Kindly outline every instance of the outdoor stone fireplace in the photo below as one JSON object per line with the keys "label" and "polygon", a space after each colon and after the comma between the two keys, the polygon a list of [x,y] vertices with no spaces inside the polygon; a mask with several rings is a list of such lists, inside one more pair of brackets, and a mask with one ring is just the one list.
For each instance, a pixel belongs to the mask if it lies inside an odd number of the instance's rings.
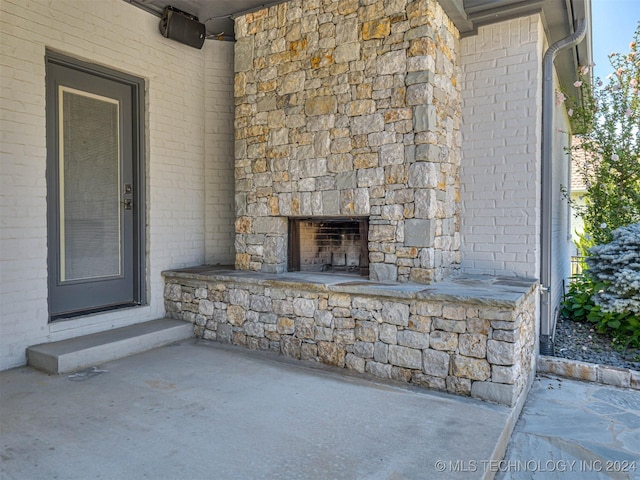
{"label": "outdoor stone fireplace", "polygon": [[460,144],[460,93],[455,57],[458,32],[435,1],[376,0],[363,7],[359,1],[295,0],[245,15],[236,20],[235,79],[236,171],[236,269],[281,274],[291,269],[289,219],[293,217],[345,219],[353,216],[368,217],[366,260],[372,280],[429,283],[446,277],[459,263],[459,219],[458,212]]}
{"label": "outdoor stone fireplace", "polygon": [[[522,401],[535,372],[536,280],[455,275],[460,259],[459,244],[460,81],[455,61],[458,48],[458,33],[435,0],[294,0],[236,18],[235,58],[235,152],[236,254],[235,269],[207,266],[164,272],[166,314],[193,323],[196,337],[269,351],[302,360],[313,360],[357,372],[514,406]],[[344,274],[369,273],[369,280]]]}

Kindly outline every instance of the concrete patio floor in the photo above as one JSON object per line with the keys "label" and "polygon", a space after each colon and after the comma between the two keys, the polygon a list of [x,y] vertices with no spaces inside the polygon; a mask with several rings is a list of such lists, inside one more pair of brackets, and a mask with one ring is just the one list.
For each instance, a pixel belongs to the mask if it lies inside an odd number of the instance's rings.
{"label": "concrete patio floor", "polygon": [[542,479],[640,479],[640,391],[540,375],[536,378],[503,459],[509,432],[515,423],[514,412],[505,406],[357,377],[316,364],[293,361],[278,356],[192,339],[112,362],[71,375],[52,376],[26,367],[0,373],[0,479],[375,479],[451,479],[455,478]]}
{"label": "concrete patio floor", "polygon": [[379,479],[484,478],[483,467],[470,474],[467,465],[501,459],[514,421],[512,409],[472,399],[382,383],[339,373],[332,369],[197,340],[188,340],[102,365],[95,370],[73,375],[51,376],[26,367],[1,373],[0,422],[3,479],[141,479]]}

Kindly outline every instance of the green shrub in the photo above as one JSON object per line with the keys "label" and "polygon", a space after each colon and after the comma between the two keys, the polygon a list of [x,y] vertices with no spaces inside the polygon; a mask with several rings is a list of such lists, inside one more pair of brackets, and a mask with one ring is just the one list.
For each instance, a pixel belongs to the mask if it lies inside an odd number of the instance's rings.
{"label": "green shrub", "polygon": [[586,260],[590,276],[597,282],[599,287],[595,293],[594,302],[601,307],[603,311],[621,313],[626,312],[636,315],[640,315],[640,222],[615,229],[612,233],[612,242],[592,247]]}
{"label": "green shrub", "polygon": [[596,304],[594,300],[595,295],[602,289],[602,285],[595,281],[587,271],[573,277],[568,291],[563,302],[561,314],[566,318],[580,322],[588,322],[594,324],[596,331],[609,335],[622,345],[633,347],[640,347],[640,317],[636,314],[629,312],[604,312],[601,306]]}

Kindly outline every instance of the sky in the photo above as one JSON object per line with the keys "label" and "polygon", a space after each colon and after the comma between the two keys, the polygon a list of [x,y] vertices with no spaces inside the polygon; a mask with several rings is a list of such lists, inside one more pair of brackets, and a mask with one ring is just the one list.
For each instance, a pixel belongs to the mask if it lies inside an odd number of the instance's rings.
{"label": "sky", "polygon": [[592,0],[593,58],[596,65],[594,69],[595,76],[604,79],[612,70],[608,57],[611,52],[628,53],[629,49],[629,44],[633,39],[634,33],[640,19],[640,0]]}

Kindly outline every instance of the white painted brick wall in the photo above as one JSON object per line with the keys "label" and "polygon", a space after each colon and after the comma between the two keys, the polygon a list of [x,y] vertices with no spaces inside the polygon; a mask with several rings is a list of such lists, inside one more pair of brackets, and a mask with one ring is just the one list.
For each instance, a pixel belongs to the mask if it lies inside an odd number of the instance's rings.
{"label": "white painted brick wall", "polygon": [[233,70],[234,52],[232,41],[219,44],[220,48],[206,50],[206,127],[205,134],[206,150],[205,169],[207,182],[205,188],[206,210],[205,224],[206,234],[206,263],[211,264],[222,264],[233,265],[235,261],[234,242],[235,238],[234,171],[234,74]]}
{"label": "white painted brick wall", "polygon": [[[2,348],[0,370],[25,363],[25,347],[33,344],[57,340],[156,318],[164,314],[161,270],[203,263],[206,259],[227,258],[234,243],[229,238],[229,220],[221,206],[232,203],[229,188],[216,187],[233,163],[233,153],[221,138],[229,131],[229,102],[222,90],[229,90],[233,67],[228,44],[208,40],[201,51],[164,38],[158,32],[158,18],[120,0],[2,0],[0,8],[0,335]],[[45,47],[146,79],[147,258],[148,306],[51,324],[47,324],[45,84]],[[208,183],[206,175],[215,176]]]}
{"label": "white painted brick wall", "polygon": [[570,145],[569,127],[569,118],[564,108],[556,108],[554,113],[553,162],[552,174],[553,178],[552,199],[551,205],[552,211],[552,236],[551,240],[552,246],[551,297],[552,305],[556,306],[561,303],[564,288],[571,271],[570,259],[573,245],[570,228],[571,216],[568,202],[562,193],[562,188],[568,188],[570,181],[570,158],[565,149]]}
{"label": "white painted brick wall", "polygon": [[522,275],[538,277],[539,264],[540,202],[541,68],[543,41],[543,29],[538,14],[479,28],[478,35],[460,39],[463,103],[463,148],[461,172],[461,198],[462,208],[461,237],[462,269],[467,272],[506,275]]}

